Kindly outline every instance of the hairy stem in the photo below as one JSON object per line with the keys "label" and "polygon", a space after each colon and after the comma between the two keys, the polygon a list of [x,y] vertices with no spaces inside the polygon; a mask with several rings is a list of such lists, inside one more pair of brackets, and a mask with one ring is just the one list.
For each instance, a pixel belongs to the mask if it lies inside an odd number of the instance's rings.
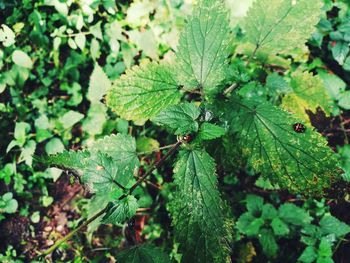
{"label": "hairy stem", "polygon": [[99,217],[104,214],[107,210],[107,205],[106,207],[80,225],[80,226],[73,230],[65,236],[57,241],[56,240],[55,244],[42,253],[41,256],[44,255],[48,255],[50,254],[63,243],[70,239],[73,235],[81,230]]}
{"label": "hairy stem", "polygon": [[136,183],[129,189],[129,194],[131,194],[145,179],[148,176],[156,169],[157,169],[163,164],[165,160],[173,154],[175,153],[175,152],[179,147],[182,143],[182,141],[178,141],[159,161],[153,164],[149,170],[142,176],[138,179]]}

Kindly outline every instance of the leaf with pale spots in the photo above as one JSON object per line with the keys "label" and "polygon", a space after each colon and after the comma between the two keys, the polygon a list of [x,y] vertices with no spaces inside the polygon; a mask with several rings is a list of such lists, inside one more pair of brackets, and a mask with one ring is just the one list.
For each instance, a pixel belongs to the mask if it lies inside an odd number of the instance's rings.
{"label": "leaf with pale spots", "polygon": [[289,51],[296,48],[302,48],[307,40],[315,30],[315,26],[318,22],[322,13],[321,9],[323,4],[322,0],[256,0],[248,12],[247,15],[242,24],[243,28],[245,29],[248,41],[253,44],[258,48],[264,48],[264,50],[272,54]]}
{"label": "leaf with pale spots", "polygon": [[173,77],[173,74],[169,65],[154,62],[150,63],[145,63],[134,67],[126,72],[127,73],[119,78],[107,95],[107,105],[124,119],[131,120],[141,123],[157,115],[160,111],[169,106],[178,103],[181,97],[177,84]]}
{"label": "leaf with pale spots", "polygon": [[227,228],[225,225],[225,217],[223,209],[224,206],[217,188],[217,180],[215,163],[207,152],[199,150],[187,150],[181,152],[174,169],[175,175],[175,183],[177,187],[177,191],[170,208],[173,219],[173,224],[175,228],[175,239],[180,245],[180,251],[182,254],[182,262],[225,262],[229,254],[229,250],[227,246]]}
{"label": "leaf with pale spots", "polygon": [[254,169],[272,182],[295,193],[301,193],[307,195],[320,194],[324,188],[329,187],[331,183],[338,175],[337,160],[334,153],[327,145],[327,141],[318,133],[309,128],[304,132],[299,133],[293,130],[293,125],[300,121],[287,112],[272,105],[266,102],[250,100],[240,100],[236,98],[228,105],[227,117],[231,119],[231,131],[237,134],[239,139],[238,143],[243,155],[248,158],[248,162]]}
{"label": "leaf with pale spots", "polygon": [[229,54],[229,45],[231,37],[229,23],[229,14],[222,1],[202,0],[195,7],[192,15],[180,36],[177,56],[178,68],[176,76],[180,83],[189,89],[195,89],[199,87],[203,88],[206,93],[215,93],[220,82],[225,78],[226,60]]}
{"label": "leaf with pale spots", "polygon": [[95,142],[89,147],[83,151],[65,151],[59,154],[48,156],[44,162],[53,166],[64,169],[74,171],[80,175],[83,183],[87,185],[90,191],[97,193],[102,193],[107,191],[111,191],[115,189],[124,189],[132,179],[140,164],[136,152],[136,146],[135,139],[128,135],[118,134],[116,135],[107,136]]}
{"label": "leaf with pale spots", "polygon": [[319,76],[315,76],[311,73],[305,72],[298,70],[292,74],[291,86],[292,86],[294,92],[287,94],[283,99],[282,107],[290,112],[294,114],[299,118],[309,123],[309,118],[305,110],[310,110],[315,113],[319,107],[324,110],[329,117],[331,111],[331,107],[332,101],[326,90],[322,80]]}

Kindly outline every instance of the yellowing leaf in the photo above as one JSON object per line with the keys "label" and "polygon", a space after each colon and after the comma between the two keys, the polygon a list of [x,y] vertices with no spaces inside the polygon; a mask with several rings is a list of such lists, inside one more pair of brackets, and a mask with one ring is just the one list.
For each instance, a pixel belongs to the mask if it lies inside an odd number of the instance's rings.
{"label": "yellowing leaf", "polygon": [[337,166],[337,160],[332,150],[328,147],[327,142],[320,134],[310,128],[306,128],[305,132],[297,133],[292,126],[300,121],[290,114],[266,102],[250,100],[242,100],[234,99],[232,104],[229,105],[228,112],[232,119],[231,128],[239,138],[237,145],[241,148],[242,154],[248,158],[248,163],[253,167],[256,172],[260,172],[264,177],[270,179],[271,183],[276,183],[282,188],[286,188],[293,192],[308,195],[316,195],[322,193],[322,190],[330,186],[331,182],[335,180],[339,174]]}
{"label": "yellowing leaf", "polygon": [[307,40],[315,30],[314,26],[318,23],[321,13],[321,8],[324,3],[320,0],[256,0],[253,5],[249,10],[242,24],[246,32],[248,41],[255,45],[258,48],[263,48],[270,53],[277,53],[286,52],[298,47],[302,47]]}
{"label": "yellowing leaf", "polygon": [[120,77],[107,95],[107,105],[124,119],[142,122],[157,115],[162,110],[171,105],[178,103],[181,97],[181,94],[178,89],[178,86],[172,75],[171,68],[165,64],[154,63],[145,63],[134,67],[126,72],[126,74]]}
{"label": "yellowing leaf", "polygon": [[287,95],[283,100],[282,107],[294,114],[298,117],[307,122],[309,122],[309,118],[307,114],[306,115],[306,110],[311,110],[312,112],[316,112],[318,107],[323,109],[328,116],[331,111],[331,99],[326,90],[324,84],[322,80],[319,76],[315,76],[311,73],[305,72],[299,70],[292,74],[292,78],[291,85],[294,92]]}

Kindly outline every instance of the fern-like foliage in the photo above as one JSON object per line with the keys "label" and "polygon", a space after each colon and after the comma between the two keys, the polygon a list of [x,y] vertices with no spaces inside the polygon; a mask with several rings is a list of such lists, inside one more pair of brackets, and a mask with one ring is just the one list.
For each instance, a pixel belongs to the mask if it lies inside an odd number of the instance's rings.
{"label": "fern-like foliage", "polygon": [[307,128],[305,132],[300,133],[294,130],[294,125],[300,122],[289,113],[266,102],[250,100],[242,100],[234,99],[228,107],[228,115],[232,117],[231,128],[237,135],[239,139],[238,143],[244,156],[248,158],[249,163],[255,170],[281,187],[289,189],[291,192],[307,194],[320,194],[324,188],[329,187],[334,177],[338,174],[337,161],[332,150],[328,147],[325,139],[318,133],[310,128]]}
{"label": "fern-like foliage", "polygon": [[227,241],[228,235],[223,208],[224,207],[217,186],[216,169],[214,160],[203,150],[185,150],[180,152],[180,156],[174,168],[175,183],[177,187],[177,192],[173,201],[172,207],[173,223],[176,232],[175,235],[176,240],[180,245],[180,250],[182,254],[182,262],[224,262],[228,261],[229,250]]}

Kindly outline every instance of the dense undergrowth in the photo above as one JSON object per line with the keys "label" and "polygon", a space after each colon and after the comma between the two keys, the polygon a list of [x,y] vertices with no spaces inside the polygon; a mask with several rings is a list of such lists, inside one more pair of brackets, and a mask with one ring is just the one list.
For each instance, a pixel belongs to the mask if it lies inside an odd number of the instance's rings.
{"label": "dense undergrowth", "polygon": [[[349,199],[350,161],[349,133],[350,125],[350,55],[350,11],[346,1],[314,0],[257,0],[247,12],[253,1],[228,0],[224,3],[213,0],[200,0],[198,6],[184,0],[92,1],[67,0],[13,1],[0,1],[0,239],[0,262],[58,262],[210,262],[346,262],[349,257],[350,207]],[[66,240],[53,245],[89,219],[96,219]]]}

